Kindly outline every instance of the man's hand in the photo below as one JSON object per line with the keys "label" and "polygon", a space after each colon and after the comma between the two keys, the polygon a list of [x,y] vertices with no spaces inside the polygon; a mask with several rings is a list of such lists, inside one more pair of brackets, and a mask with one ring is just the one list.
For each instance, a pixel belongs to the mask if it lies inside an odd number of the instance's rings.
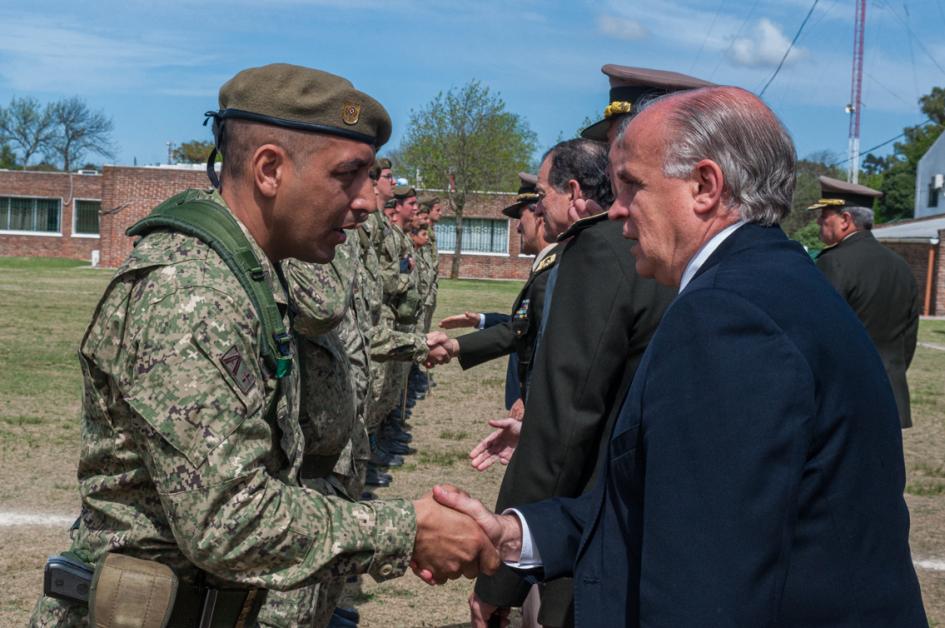
{"label": "man's hand", "polygon": [[423,364],[428,368],[432,368],[437,365],[444,364],[448,362],[459,353],[459,343],[454,339],[449,338],[444,332],[435,331],[427,333],[426,340],[429,349],[429,353]]}
{"label": "man's hand", "polygon": [[443,584],[449,579],[455,579],[462,575],[468,578],[474,578],[480,573],[492,574],[498,569],[500,560],[497,551],[478,523],[459,511],[437,503],[430,493],[414,503],[417,525],[417,530],[411,564],[414,572],[429,584]]}
{"label": "man's hand", "polygon": [[478,313],[466,311],[462,314],[446,317],[440,321],[439,326],[444,329],[451,329],[469,327],[478,327],[480,320],[480,314]]}
{"label": "man's hand", "polygon": [[498,551],[501,560],[509,562],[518,562],[521,557],[522,527],[518,517],[514,515],[496,515],[484,507],[481,502],[473,498],[467,492],[447,484],[435,486],[433,490],[433,498],[440,504],[458,511],[472,518],[480,527]]}
{"label": "man's hand", "polygon": [[494,616],[498,616],[499,620],[499,626],[503,628],[509,627],[510,623],[508,618],[509,612],[509,608],[499,608],[482,600],[474,592],[469,595],[468,602],[470,607],[471,623],[471,628],[488,628],[490,619]]}
{"label": "man's hand", "polygon": [[514,418],[520,421],[524,418],[525,408],[525,404],[523,398],[517,399],[509,410],[509,417]]}
{"label": "man's hand", "polygon": [[509,463],[518,443],[522,422],[512,417],[489,421],[489,425],[498,429],[484,438],[470,453],[471,465],[479,471],[483,471],[491,466],[497,460],[504,464]]}

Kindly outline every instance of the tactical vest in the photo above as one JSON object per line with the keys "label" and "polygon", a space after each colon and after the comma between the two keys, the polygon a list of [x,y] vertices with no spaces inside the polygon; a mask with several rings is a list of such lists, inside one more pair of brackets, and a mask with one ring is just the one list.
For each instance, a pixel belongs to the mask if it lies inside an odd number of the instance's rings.
{"label": "tactical vest", "polygon": [[164,229],[175,231],[197,238],[209,246],[220,256],[243,287],[259,317],[261,331],[260,352],[267,365],[277,378],[282,378],[290,372],[292,363],[291,339],[284,325],[282,316],[266,280],[262,266],[244,232],[230,212],[219,204],[203,197],[203,193],[196,190],[188,190],[172,197],[160,204],[146,217],[127,229],[126,236],[143,236],[153,231]]}

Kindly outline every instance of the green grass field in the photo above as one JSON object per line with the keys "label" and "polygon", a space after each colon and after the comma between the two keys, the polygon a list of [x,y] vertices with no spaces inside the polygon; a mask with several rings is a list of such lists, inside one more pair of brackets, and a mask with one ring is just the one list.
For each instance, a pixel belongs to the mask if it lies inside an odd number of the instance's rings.
{"label": "green grass field", "polygon": [[[0,257],[0,478],[0,523],[10,513],[59,516],[63,522],[76,515],[79,503],[75,480],[78,451],[81,380],[75,353],[98,298],[111,274],[109,270],[92,270],[70,261]],[[429,398],[419,404],[412,421],[418,453],[396,472],[393,486],[378,492],[383,497],[418,497],[436,483],[449,482],[462,486],[489,504],[494,502],[503,471],[500,465],[479,474],[468,463],[467,453],[488,431],[486,420],[501,417],[505,363],[496,361],[465,372],[453,363],[435,371],[438,384]],[[906,497],[912,516],[912,547],[916,559],[945,561],[945,351],[920,346],[909,374],[915,427],[904,432],[908,484]],[[445,626],[467,622],[466,597],[471,587],[467,581],[454,581],[443,587],[431,588],[411,575],[378,585],[367,579],[358,600],[365,626]],[[23,625],[41,588],[42,567],[46,556],[68,548],[67,522],[54,525],[22,525],[0,528],[0,626]],[[442,281],[437,319],[466,310],[507,311],[521,285],[514,282],[472,281]],[[932,625],[945,625],[945,572],[918,569]],[[945,346],[945,321],[922,321],[919,342]]]}

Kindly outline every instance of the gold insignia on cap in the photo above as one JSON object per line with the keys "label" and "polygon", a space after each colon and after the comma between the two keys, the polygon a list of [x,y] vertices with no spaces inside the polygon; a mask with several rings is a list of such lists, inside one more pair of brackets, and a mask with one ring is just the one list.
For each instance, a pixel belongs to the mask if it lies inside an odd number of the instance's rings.
{"label": "gold insignia on cap", "polygon": [[361,109],[361,105],[357,103],[345,102],[342,111],[342,118],[345,124],[354,125],[358,123]]}
{"label": "gold insignia on cap", "polygon": [[605,108],[603,114],[605,119],[608,119],[613,116],[625,114],[631,112],[633,106],[631,102],[627,101],[613,101]]}

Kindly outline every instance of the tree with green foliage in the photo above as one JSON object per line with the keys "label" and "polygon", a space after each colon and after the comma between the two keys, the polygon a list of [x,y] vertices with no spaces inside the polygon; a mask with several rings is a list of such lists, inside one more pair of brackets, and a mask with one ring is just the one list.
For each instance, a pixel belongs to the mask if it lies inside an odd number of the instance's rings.
{"label": "tree with green foliage", "polygon": [[[193,140],[191,141],[182,143],[172,149],[172,157],[175,163],[190,163],[205,164],[210,154],[214,147],[214,143],[210,141]],[[218,154],[217,161],[221,160]]]}
{"label": "tree with green foliage", "polygon": [[823,246],[818,237],[819,229],[816,224],[817,213],[805,210],[822,196],[818,176],[827,176],[835,178],[843,178],[842,172],[837,166],[831,165],[838,161],[837,155],[829,151],[819,151],[797,161],[795,188],[791,211],[780,225],[788,236],[799,241],[809,249],[819,249]]}
{"label": "tree with green foliage", "polygon": [[518,185],[517,172],[527,170],[538,140],[525,119],[506,110],[504,101],[477,80],[472,80],[461,88],[452,88],[445,93],[441,92],[421,109],[411,112],[407,132],[396,154],[395,171],[412,175],[420,173],[416,185],[448,190],[449,205],[455,216],[456,241],[450,277],[458,277],[462,241],[463,211],[469,193],[476,191],[514,191]]}
{"label": "tree with green foliage", "polygon": [[945,129],[945,89],[935,86],[928,95],[920,97],[919,102],[921,110],[928,118],[927,122],[921,125],[904,129],[904,140],[895,144],[892,154],[886,157],[880,157],[870,154],[863,160],[863,171],[872,176],[864,184],[881,190],[884,196],[878,200],[875,206],[875,222],[880,223],[913,217],[915,201],[915,179],[918,162]]}
{"label": "tree with green foliage", "polygon": [[0,169],[5,169],[9,170],[18,169],[18,166],[16,156],[12,148],[5,142],[0,142]]}

